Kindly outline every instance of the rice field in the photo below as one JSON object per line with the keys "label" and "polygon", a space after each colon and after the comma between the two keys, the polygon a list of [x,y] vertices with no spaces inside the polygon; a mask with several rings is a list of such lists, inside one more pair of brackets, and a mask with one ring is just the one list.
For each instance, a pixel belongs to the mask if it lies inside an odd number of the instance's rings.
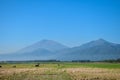
{"label": "rice field", "polygon": [[120,80],[120,63],[71,63],[67,62],[63,63],[62,62],[60,63],[40,63],[40,65],[39,67],[35,67],[35,63],[25,63],[17,64],[19,63],[13,64],[8,64],[10,63],[4,64],[0,64],[2,67],[0,69],[0,80]]}

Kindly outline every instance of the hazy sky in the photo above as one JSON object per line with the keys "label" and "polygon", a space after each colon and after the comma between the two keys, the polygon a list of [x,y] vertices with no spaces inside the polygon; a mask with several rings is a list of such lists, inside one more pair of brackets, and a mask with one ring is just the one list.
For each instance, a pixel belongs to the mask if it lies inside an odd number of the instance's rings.
{"label": "hazy sky", "polygon": [[73,46],[80,45],[89,41],[94,40],[101,38],[105,39],[112,42],[119,43],[120,43],[120,0],[0,0],[0,53],[6,53],[13,52],[19,49],[34,43],[43,39],[48,39],[57,41],[69,46]]}

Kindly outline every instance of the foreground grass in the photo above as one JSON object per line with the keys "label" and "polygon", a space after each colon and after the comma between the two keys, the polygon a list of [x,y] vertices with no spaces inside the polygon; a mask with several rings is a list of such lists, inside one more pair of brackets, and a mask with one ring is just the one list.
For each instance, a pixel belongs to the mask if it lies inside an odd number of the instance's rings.
{"label": "foreground grass", "polygon": [[120,80],[120,69],[110,69],[96,68],[68,68],[70,69],[66,69],[67,73],[70,74],[73,80]]}
{"label": "foreground grass", "polygon": [[[0,64],[1,65],[2,65],[2,68],[0,68],[0,80],[120,80],[120,64],[118,63],[73,63],[66,62],[62,63],[42,63],[41,62],[40,67],[34,67],[35,63],[31,63],[27,64],[29,63],[16,64]],[[16,66],[16,68],[14,67],[12,66]]]}
{"label": "foreground grass", "polygon": [[24,69],[8,69],[4,70],[6,69],[1,69],[0,75],[1,73],[0,78],[0,80],[71,80],[71,79],[70,75],[65,72],[61,70],[44,68],[40,69],[42,68],[32,68],[34,69],[27,68],[29,69],[26,68]]}

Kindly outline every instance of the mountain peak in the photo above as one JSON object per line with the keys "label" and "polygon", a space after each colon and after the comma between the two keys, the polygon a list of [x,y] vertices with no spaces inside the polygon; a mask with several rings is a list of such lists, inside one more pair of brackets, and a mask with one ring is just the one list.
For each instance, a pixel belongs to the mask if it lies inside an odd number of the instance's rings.
{"label": "mountain peak", "polygon": [[97,39],[100,41],[107,41],[105,39],[101,38]]}
{"label": "mountain peak", "polygon": [[44,39],[42,40],[40,41],[51,41],[53,40]]}
{"label": "mountain peak", "polygon": [[100,43],[98,42],[102,43],[109,42],[101,38],[95,41],[96,42],[97,42]]}
{"label": "mountain peak", "polygon": [[96,46],[107,45],[112,44],[107,41],[101,38],[93,41],[91,41],[82,45],[83,48],[86,48],[87,46],[87,48]]}
{"label": "mountain peak", "polygon": [[93,41],[90,42],[91,45],[102,45],[109,44],[111,43],[101,38],[100,39]]}
{"label": "mountain peak", "polygon": [[62,45],[62,44],[53,40],[44,39],[36,43],[36,45],[41,46],[51,46]]}
{"label": "mountain peak", "polygon": [[102,41],[106,41],[102,38],[99,38],[98,40]]}
{"label": "mountain peak", "polygon": [[44,49],[50,51],[54,52],[55,51],[64,49],[68,48],[68,47],[58,42],[51,40],[44,39],[36,43],[31,45],[24,48],[19,51],[21,53],[32,52],[32,51]]}
{"label": "mountain peak", "polygon": [[52,40],[44,39],[38,42],[48,42],[52,41],[53,42]]}

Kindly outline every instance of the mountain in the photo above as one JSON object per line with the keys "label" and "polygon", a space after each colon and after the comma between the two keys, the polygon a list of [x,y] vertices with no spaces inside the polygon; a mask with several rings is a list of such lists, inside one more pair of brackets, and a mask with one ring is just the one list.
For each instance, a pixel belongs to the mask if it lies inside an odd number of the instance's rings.
{"label": "mountain", "polygon": [[68,48],[68,47],[62,44],[52,40],[42,40],[36,43],[26,47],[14,53],[10,54],[6,54],[0,55],[0,60],[42,60],[54,58],[52,56],[54,55],[56,51],[58,51]]}
{"label": "mountain", "polygon": [[38,42],[34,44],[24,48],[12,54],[6,54],[0,55],[0,60],[46,60],[53,59],[66,61],[77,60],[87,60],[96,61],[103,60],[116,59],[120,58],[120,44],[118,44],[112,43],[103,39],[99,39],[97,40],[91,41],[80,46],[75,47],[71,48],[70,48],[55,41],[51,40],[43,40]]}
{"label": "mountain", "polygon": [[67,61],[74,60],[90,60],[94,61],[101,60],[113,59],[117,59],[120,58],[120,44],[117,44],[109,42],[103,39],[97,39],[99,40],[92,41],[77,47],[74,47],[70,49],[67,49],[63,51],[59,52],[59,53],[63,54],[61,56],[60,54],[55,56],[59,56],[55,59],[65,60],[69,60]]}
{"label": "mountain", "polygon": [[17,53],[25,53],[32,52],[36,50],[39,51],[37,50],[45,49],[49,51],[53,52],[67,48],[68,48],[68,47],[55,41],[51,40],[42,40],[36,43],[26,47],[18,51]]}

